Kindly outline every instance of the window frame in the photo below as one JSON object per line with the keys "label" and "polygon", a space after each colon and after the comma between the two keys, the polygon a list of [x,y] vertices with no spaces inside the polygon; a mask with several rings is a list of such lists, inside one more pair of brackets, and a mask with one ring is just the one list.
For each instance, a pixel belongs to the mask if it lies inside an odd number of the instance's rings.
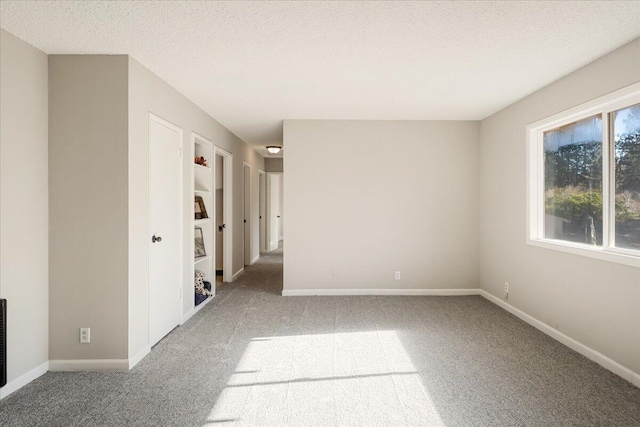
{"label": "window frame", "polygon": [[[612,135],[612,112],[640,103],[640,82],[638,82],[588,102],[528,125],[526,129],[527,159],[526,171],[527,179],[527,217],[526,244],[594,258],[640,268],[640,251],[615,247],[615,206],[615,164],[614,145]],[[602,116],[602,157],[603,232],[602,246],[597,246],[561,240],[545,238],[544,169],[544,145],[543,138],[544,132],[596,115]]]}

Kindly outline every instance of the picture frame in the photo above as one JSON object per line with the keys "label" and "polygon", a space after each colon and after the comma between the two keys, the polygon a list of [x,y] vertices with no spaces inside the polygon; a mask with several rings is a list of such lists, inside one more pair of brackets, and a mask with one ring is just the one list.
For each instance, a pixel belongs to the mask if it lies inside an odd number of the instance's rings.
{"label": "picture frame", "polygon": [[203,198],[200,196],[195,196],[195,204],[194,209],[195,215],[195,219],[204,219],[208,218],[208,214],[206,208]]}
{"label": "picture frame", "polygon": [[207,256],[204,241],[202,228],[198,227],[195,227],[194,232],[194,258],[201,258]]}

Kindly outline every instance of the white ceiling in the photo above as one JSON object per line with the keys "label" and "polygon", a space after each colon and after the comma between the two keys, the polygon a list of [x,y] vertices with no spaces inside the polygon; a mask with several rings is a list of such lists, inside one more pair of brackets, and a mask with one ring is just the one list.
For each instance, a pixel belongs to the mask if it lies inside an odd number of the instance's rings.
{"label": "white ceiling", "polygon": [[50,54],[130,54],[244,140],[257,147],[282,143],[282,119],[481,119],[616,48],[640,36],[640,2],[285,2],[170,2],[134,1],[100,2],[41,1],[1,1],[0,27]]}

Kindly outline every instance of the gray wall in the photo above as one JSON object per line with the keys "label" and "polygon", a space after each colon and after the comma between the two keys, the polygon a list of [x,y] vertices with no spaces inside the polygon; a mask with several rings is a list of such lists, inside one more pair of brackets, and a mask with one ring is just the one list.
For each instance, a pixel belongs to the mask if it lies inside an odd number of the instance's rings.
{"label": "gray wall", "polygon": [[265,158],[265,172],[283,172],[283,158]]}
{"label": "gray wall", "polygon": [[[48,72],[47,55],[1,29],[0,30],[0,252],[0,298],[8,299],[8,345],[7,350],[9,383],[48,361],[49,270],[48,249]],[[8,392],[8,385],[0,394]]]}
{"label": "gray wall", "polygon": [[[284,216],[287,222],[284,290],[311,289],[431,289],[478,288],[478,220],[479,122],[417,121],[370,121],[284,120],[287,171],[284,186]],[[394,273],[401,270],[402,280],[394,281]]]}
{"label": "gray wall", "polygon": [[481,288],[501,299],[505,280],[510,283],[510,304],[576,340],[598,351],[635,372],[640,374],[640,269],[562,252],[525,245],[526,213],[526,178],[525,129],[526,125],[633,83],[640,81],[640,39],[615,51],[482,121],[481,126]]}
{"label": "gray wall", "polygon": [[[85,55],[50,55],[49,60],[49,120],[50,282],[50,360],[87,359],[127,359],[128,213],[128,139],[127,56]],[[79,327],[91,327],[91,344],[79,344]]]}
{"label": "gray wall", "polygon": [[[189,215],[193,202],[187,184],[191,182],[191,165],[193,161],[191,131],[195,131],[234,155],[234,215],[236,224],[242,224],[241,191],[243,160],[253,166],[252,186],[258,188],[258,168],[264,168],[263,158],[229,131],[136,61],[128,56],[53,55],[49,57],[50,98],[50,149],[49,168],[51,244],[50,360],[106,359],[126,360],[146,348],[148,341],[148,113],[153,113],[182,128],[184,132],[185,223],[184,228],[185,267],[184,288],[193,286],[193,241]],[[243,268],[242,227],[234,228],[234,272]],[[253,227],[252,250],[258,255],[258,191],[252,204]],[[79,344],[78,331],[79,327],[91,327],[91,344]],[[194,302],[185,297],[184,312],[188,312]]]}
{"label": "gray wall", "polygon": [[[133,356],[148,344],[148,228],[147,224],[148,212],[148,117],[149,111],[183,129],[185,150],[183,170],[185,186],[184,197],[184,279],[185,294],[188,287],[193,287],[193,229],[190,218],[194,195],[189,192],[193,159],[191,132],[195,132],[210,140],[217,146],[233,154],[233,273],[244,267],[242,212],[242,194],[243,160],[252,166],[251,184],[253,189],[252,196],[252,258],[259,254],[258,215],[258,169],[264,169],[264,159],[254,150],[210,116],[134,59],[129,57],[129,234],[129,357]],[[183,313],[188,312],[194,301],[184,298]]]}

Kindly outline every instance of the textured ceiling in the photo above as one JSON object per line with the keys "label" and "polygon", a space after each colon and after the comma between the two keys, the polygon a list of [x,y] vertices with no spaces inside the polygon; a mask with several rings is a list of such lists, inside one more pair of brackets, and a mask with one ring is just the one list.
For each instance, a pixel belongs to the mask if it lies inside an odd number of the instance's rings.
{"label": "textured ceiling", "polygon": [[258,147],[282,141],[282,119],[481,119],[633,39],[640,36],[640,2],[236,2],[134,2],[2,1],[0,27],[50,54],[130,54],[250,144]]}

